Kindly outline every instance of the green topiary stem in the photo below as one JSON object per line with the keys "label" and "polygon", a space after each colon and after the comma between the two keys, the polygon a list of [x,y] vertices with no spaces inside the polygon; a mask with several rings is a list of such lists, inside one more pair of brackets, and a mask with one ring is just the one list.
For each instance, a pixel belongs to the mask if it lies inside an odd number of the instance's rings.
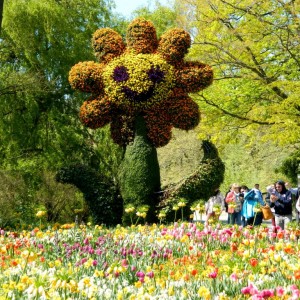
{"label": "green topiary stem", "polygon": [[[139,116],[136,118],[135,129],[135,135],[133,143],[129,144],[126,148],[124,159],[120,167],[119,180],[121,194],[124,201],[124,207],[129,204],[133,204],[136,209],[142,205],[149,205],[149,210],[146,219],[147,222],[157,222],[156,211],[159,200],[158,193],[160,190],[160,172],[156,148],[148,141],[145,122],[143,116]],[[130,221],[130,216],[124,213],[123,218],[123,223],[127,225]]]}

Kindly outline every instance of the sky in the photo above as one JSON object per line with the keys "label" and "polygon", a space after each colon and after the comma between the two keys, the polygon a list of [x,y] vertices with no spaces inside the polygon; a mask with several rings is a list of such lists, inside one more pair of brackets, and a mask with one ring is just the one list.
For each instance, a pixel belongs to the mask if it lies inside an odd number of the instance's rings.
{"label": "sky", "polygon": [[[116,12],[121,14],[125,16],[125,17],[129,17],[132,12],[136,9],[142,7],[150,5],[150,9],[152,4],[156,2],[152,0],[114,0],[114,1],[116,5]],[[168,3],[168,0],[160,0],[159,2],[164,5]]]}

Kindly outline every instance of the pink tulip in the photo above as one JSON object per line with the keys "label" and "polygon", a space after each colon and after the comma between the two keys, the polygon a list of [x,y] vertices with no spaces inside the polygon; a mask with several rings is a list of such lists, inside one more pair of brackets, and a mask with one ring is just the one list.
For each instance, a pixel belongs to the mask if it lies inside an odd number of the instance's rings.
{"label": "pink tulip", "polygon": [[149,278],[153,278],[154,276],[154,272],[152,271],[149,272],[145,275],[149,277]]}
{"label": "pink tulip", "polygon": [[237,281],[238,279],[238,278],[237,274],[233,273],[230,275],[230,279],[233,281]]}
{"label": "pink tulip", "polygon": [[285,293],[285,291],[283,287],[280,286],[276,288],[276,295],[280,297],[282,297]]}
{"label": "pink tulip", "polygon": [[216,271],[211,272],[208,276],[210,278],[215,279],[217,276],[218,275]]}
{"label": "pink tulip", "polygon": [[252,296],[251,299],[252,300],[262,300],[265,298],[257,294],[256,294]]}
{"label": "pink tulip", "polygon": [[262,290],[259,294],[261,296],[265,299],[266,298],[273,297],[274,295],[274,291],[270,289],[264,289],[266,290]]}
{"label": "pink tulip", "polygon": [[241,289],[241,293],[245,295],[250,294],[250,287],[245,287]]}
{"label": "pink tulip", "polygon": [[93,266],[97,266],[98,264],[97,260],[93,260],[92,264]]}
{"label": "pink tulip", "polygon": [[128,263],[126,259],[123,259],[121,262],[121,266],[123,267],[127,267],[128,265]]}

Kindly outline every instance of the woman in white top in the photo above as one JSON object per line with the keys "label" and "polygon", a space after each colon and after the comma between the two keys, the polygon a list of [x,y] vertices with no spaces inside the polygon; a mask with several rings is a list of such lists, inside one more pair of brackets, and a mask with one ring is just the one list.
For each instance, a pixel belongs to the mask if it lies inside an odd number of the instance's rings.
{"label": "woman in white top", "polygon": [[296,213],[300,214],[300,193],[296,203]]}
{"label": "woman in white top", "polygon": [[224,211],[225,209],[224,201],[224,197],[221,193],[219,189],[216,189],[214,195],[209,198],[205,205],[206,217],[206,222],[207,224],[209,219],[214,217],[215,215],[214,207],[216,208],[218,205],[221,210],[220,212]]}

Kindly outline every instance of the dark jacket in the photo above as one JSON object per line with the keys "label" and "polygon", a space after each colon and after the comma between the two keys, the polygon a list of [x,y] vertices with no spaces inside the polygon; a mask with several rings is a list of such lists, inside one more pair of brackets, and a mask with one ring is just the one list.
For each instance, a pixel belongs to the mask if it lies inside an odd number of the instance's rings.
{"label": "dark jacket", "polygon": [[274,202],[270,202],[270,207],[274,207],[275,211],[275,215],[285,216],[286,215],[291,215],[292,213],[292,195],[291,191],[288,190],[281,194],[277,192],[275,192],[275,194],[278,198],[279,199]]}

